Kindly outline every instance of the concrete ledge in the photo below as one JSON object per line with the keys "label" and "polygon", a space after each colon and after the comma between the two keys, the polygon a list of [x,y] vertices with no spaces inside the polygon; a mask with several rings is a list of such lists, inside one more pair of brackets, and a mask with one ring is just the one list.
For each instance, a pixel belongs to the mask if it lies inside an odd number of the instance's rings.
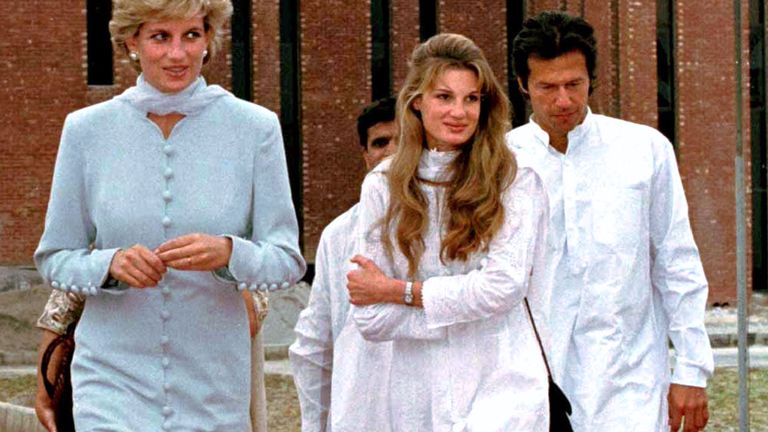
{"label": "concrete ledge", "polygon": [[[732,333],[709,333],[711,344],[713,348],[738,347],[738,336],[735,331]],[[768,333],[749,331],[747,335],[747,346],[755,346],[768,345]]]}
{"label": "concrete ledge", "polygon": [[5,432],[47,432],[38,421],[34,411],[32,408],[23,407],[2,402],[0,402],[0,431]]}
{"label": "concrete ledge", "polygon": [[16,290],[28,290],[33,286],[42,284],[43,280],[34,267],[25,267],[21,266],[17,267],[12,267],[0,266],[0,292]]}
{"label": "concrete ledge", "polygon": [[264,352],[265,360],[270,361],[275,361],[284,360],[288,359],[288,345],[264,345]]}
{"label": "concrete ledge", "polygon": [[37,363],[37,353],[33,351],[29,351],[11,352],[0,351],[0,366],[33,365]]}

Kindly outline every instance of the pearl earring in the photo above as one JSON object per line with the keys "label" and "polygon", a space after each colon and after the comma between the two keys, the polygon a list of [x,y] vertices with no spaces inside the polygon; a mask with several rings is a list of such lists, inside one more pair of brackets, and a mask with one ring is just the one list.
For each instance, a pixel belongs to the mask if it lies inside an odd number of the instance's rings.
{"label": "pearl earring", "polygon": [[208,55],[208,51],[207,49],[203,51],[203,58],[207,57]]}
{"label": "pearl earring", "polygon": [[129,54],[129,58],[133,61],[137,61],[139,60],[139,56],[137,52],[133,51],[132,50]]}

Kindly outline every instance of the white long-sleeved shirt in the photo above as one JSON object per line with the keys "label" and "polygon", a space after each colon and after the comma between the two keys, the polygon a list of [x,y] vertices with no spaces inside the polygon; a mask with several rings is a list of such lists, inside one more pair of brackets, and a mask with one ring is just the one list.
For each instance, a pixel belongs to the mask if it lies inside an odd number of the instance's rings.
{"label": "white long-sleeved shirt", "polygon": [[378,343],[365,341],[357,330],[349,316],[350,307],[346,276],[354,242],[353,232],[358,220],[359,206],[355,205],[330,223],[324,230],[320,239],[315,261],[315,273],[309,303],[300,315],[295,328],[297,339],[288,349],[301,408],[302,422],[302,432],[346,432],[367,431],[388,432],[389,413],[386,395],[380,388],[386,386],[391,358],[391,342]]}
{"label": "white long-sleeved shirt", "polygon": [[[440,262],[440,246],[445,224],[444,188],[424,183],[422,188],[429,206],[428,225],[424,238],[426,248],[419,265],[416,279],[423,281],[423,309],[396,304],[382,303],[364,307],[352,307],[352,315],[362,335],[370,341],[392,341],[393,351],[389,387],[385,389],[390,401],[392,431],[531,431],[548,430],[547,377],[540,351],[522,301],[527,296],[536,312],[543,310],[548,299],[548,287],[533,283],[531,273],[543,260],[543,244],[548,215],[546,195],[539,177],[531,169],[522,169],[502,197],[505,213],[505,222],[488,246],[488,251],[475,253],[465,262],[458,261]],[[398,250],[390,260],[381,245],[379,221],[387,209],[389,198],[388,184],[384,174],[390,163],[384,162],[367,176],[362,187],[356,251],[372,260],[390,277],[407,280],[407,261]],[[419,178],[441,182],[447,178],[447,166],[457,154],[424,151],[418,171]],[[546,319],[540,319],[539,327],[546,328]]]}
{"label": "white long-sleeved shirt", "polygon": [[670,376],[667,342],[670,338],[676,351],[672,383],[704,387],[713,369],[713,357],[704,325],[704,313],[708,287],[690,227],[687,205],[672,146],[656,129],[588,112],[583,123],[568,134],[568,149],[563,155],[550,146],[547,133],[533,121],[509,133],[507,139],[521,166],[531,167],[541,174],[549,196],[550,214],[547,255],[552,288],[551,319],[553,372],[572,402],[574,410],[572,419],[575,431],[668,431],[666,398]]}

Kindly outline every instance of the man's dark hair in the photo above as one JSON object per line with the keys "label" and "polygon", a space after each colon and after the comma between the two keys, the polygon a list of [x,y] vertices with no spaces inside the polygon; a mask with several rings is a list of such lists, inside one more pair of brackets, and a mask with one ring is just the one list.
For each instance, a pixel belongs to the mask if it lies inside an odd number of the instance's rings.
{"label": "man's dark hair", "polygon": [[396,99],[392,97],[388,97],[377,100],[365,107],[357,119],[357,129],[361,146],[367,150],[368,129],[379,123],[395,121],[395,109]]}
{"label": "man's dark hair", "polygon": [[533,57],[549,60],[573,51],[579,51],[584,55],[590,82],[590,94],[595,80],[595,74],[597,50],[593,27],[581,17],[576,17],[560,11],[545,11],[530,18],[525,21],[522,28],[513,41],[512,53],[516,75],[520,78],[523,88],[527,90],[530,71],[528,63],[528,58]]}

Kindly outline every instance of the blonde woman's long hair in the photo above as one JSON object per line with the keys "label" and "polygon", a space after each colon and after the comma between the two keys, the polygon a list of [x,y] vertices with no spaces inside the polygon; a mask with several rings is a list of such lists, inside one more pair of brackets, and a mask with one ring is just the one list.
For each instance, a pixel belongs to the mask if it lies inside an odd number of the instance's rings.
{"label": "blonde woman's long hair", "polygon": [[442,262],[458,260],[466,261],[472,253],[487,250],[491,240],[501,227],[505,217],[501,194],[514,180],[517,168],[514,156],[505,144],[504,136],[510,126],[510,113],[509,102],[482,52],[472,40],[459,34],[438,34],[417,47],[412,54],[406,79],[397,101],[397,122],[399,129],[399,147],[386,174],[390,192],[390,203],[382,222],[382,242],[388,257],[393,257],[392,232],[400,250],[408,261],[408,276],[414,278],[425,249],[424,237],[428,224],[428,203],[421,189],[422,185],[417,174],[421,154],[426,148],[425,132],[420,114],[413,106],[415,100],[431,89],[441,74],[449,69],[470,70],[476,74],[482,95],[480,115],[477,128],[470,141],[460,147],[460,152],[450,167],[451,180],[446,186],[444,207],[449,218],[445,222],[445,236],[441,239],[440,258]]}

